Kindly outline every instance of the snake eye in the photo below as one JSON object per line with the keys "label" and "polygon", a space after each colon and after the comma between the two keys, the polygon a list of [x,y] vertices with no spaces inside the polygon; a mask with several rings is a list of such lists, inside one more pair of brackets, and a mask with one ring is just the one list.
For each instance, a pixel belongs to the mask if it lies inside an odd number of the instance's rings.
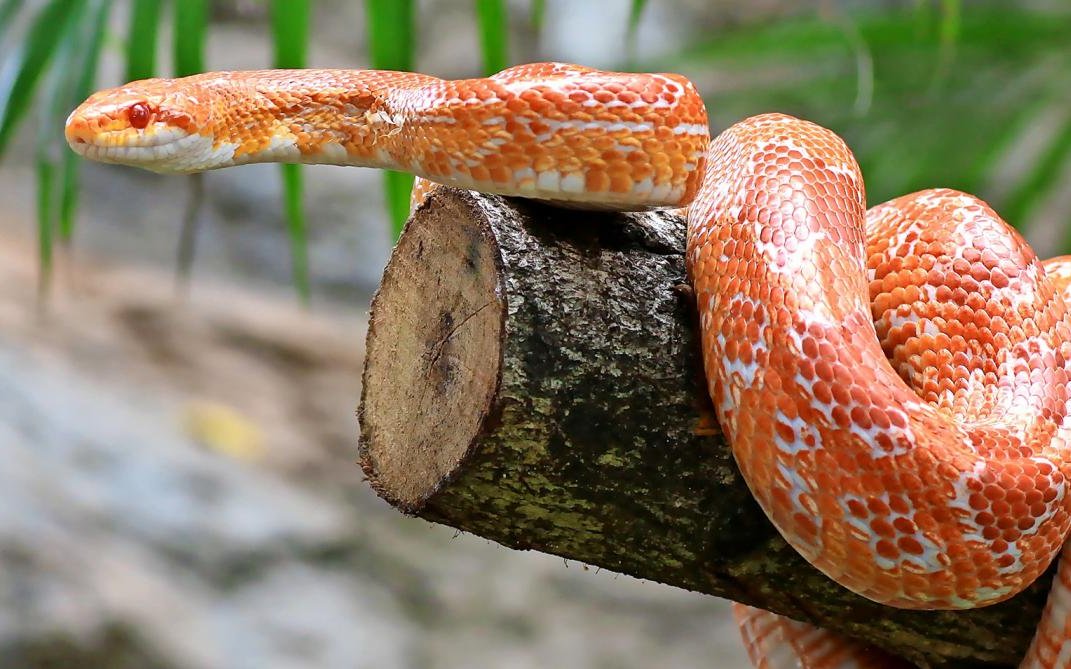
{"label": "snake eye", "polygon": [[151,109],[144,103],[136,103],[127,108],[127,116],[129,124],[136,129],[145,129],[149,123],[152,113]]}

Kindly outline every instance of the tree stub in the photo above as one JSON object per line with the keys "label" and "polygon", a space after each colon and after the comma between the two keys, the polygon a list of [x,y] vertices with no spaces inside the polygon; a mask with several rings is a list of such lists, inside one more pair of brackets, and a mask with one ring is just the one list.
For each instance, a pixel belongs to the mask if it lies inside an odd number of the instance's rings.
{"label": "tree stub", "polygon": [[811,567],[783,541],[754,502],[717,427],[702,376],[694,308],[684,284],[684,220],[670,213],[607,214],[568,210],[453,189],[439,189],[413,214],[393,254],[372,306],[361,405],[360,463],[376,493],[404,512],[482,536],[513,548],[538,550],[636,576],[755,605],[867,640],[926,667],[1013,667],[1025,651],[1041,611],[1051,574],[1011,601],[984,609],[956,612],[912,612],[882,606],[848,592]]}

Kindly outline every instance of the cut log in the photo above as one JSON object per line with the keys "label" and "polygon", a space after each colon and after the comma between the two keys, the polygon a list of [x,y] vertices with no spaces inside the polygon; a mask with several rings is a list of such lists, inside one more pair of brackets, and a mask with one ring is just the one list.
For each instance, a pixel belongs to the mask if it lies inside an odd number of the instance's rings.
{"label": "cut log", "polygon": [[516,549],[534,549],[608,569],[758,606],[868,641],[926,667],[1011,667],[1022,657],[1038,619],[1051,574],[1009,602],[977,611],[913,612],[882,606],[848,592],[811,567],[782,540],[750,496],[715,421],[702,377],[693,300],[684,287],[684,220],[670,213],[605,214],[570,210],[451,189],[439,189],[413,214],[393,254],[372,307],[360,410],[360,462],[371,484],[382,497],[403,512],[479,535]]}

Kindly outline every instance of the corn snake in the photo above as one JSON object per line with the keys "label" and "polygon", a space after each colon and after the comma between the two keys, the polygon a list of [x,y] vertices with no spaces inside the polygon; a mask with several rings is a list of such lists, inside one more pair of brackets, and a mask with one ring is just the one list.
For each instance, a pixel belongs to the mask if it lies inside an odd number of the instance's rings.
{"label": "corn snake", "polygon": [[[1071,523],[1067,491],[1071,364],[1071,260],[1038,261],[1025,242],[982,201],[960,192],[932,188],[866,210],[862,177],[850,151],[835,133],[779,113],[748,118],[710,140],[705,107],[693,85],[679,75],[607,73],[572,65],[547,63],[514,67],[487,79],[445,81],[419,74],[360,70],[325,70],[212,73],[176,80],[150,80],[96,93],[69,117],[66,134],[71,147],[88,158],[177,174],[255,162],[298,162],[372,166],[411,171],[433,182],[578,206],[619,210],[688,206],[688,269],[701,315],[703,352],[710,393],[744,476],[767,514],[796,550],[840,584],[876,601],[907,608],[966,608],[1001,601],[1031,583],[1057,555]],[[765,612],[736,608],[752,659],[759,666],[896,666],[898,661]],[[1055,594],[1025,666],[1065,666],[1071,659],[1071,628],[1067,605]],[[1061,568],[1058,585],[1071,579]]]}

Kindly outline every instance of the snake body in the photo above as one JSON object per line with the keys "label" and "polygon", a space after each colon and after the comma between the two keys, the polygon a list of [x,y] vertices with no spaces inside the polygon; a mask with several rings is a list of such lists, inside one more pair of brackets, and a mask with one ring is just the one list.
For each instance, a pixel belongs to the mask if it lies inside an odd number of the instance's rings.
{"label": "snake body", "polygon": [[[92,159],[178,174],[253,162],[300,162],[372,166],[410,171],[434,182],[591,208],[622,209],[688,206],[687,265],[699,308],[704,362],[711,397],[745,479],[772,523],[806,559],[845,587],[876,601],[907,609],[970,608],[1007,599],[1034,581],[1058,555],[1071,524],[1069,437],[1071,433],[1071,258],[1040,262],[1026,243],[981,200],[946,188],[921,191],[866,210],[862,175],[848,147],[832,131],[779,113],[748,118],[710,140],[704,103],[690,81],[678,75],[613,73],[553,62],[514,67],[488,78],[449,82],[420,74],[359,70],[314,70],[213,73],[172,80],[154,79],[96,93],[71,114],[66,130],[71,148]],[[807,626],[738,604],[737,613],[753,661],[760,667],[897,666],[898,660]],[[1068,572],[1062,565],[1043,622],[1023,666],[1061,667],[1071,665]]]}

